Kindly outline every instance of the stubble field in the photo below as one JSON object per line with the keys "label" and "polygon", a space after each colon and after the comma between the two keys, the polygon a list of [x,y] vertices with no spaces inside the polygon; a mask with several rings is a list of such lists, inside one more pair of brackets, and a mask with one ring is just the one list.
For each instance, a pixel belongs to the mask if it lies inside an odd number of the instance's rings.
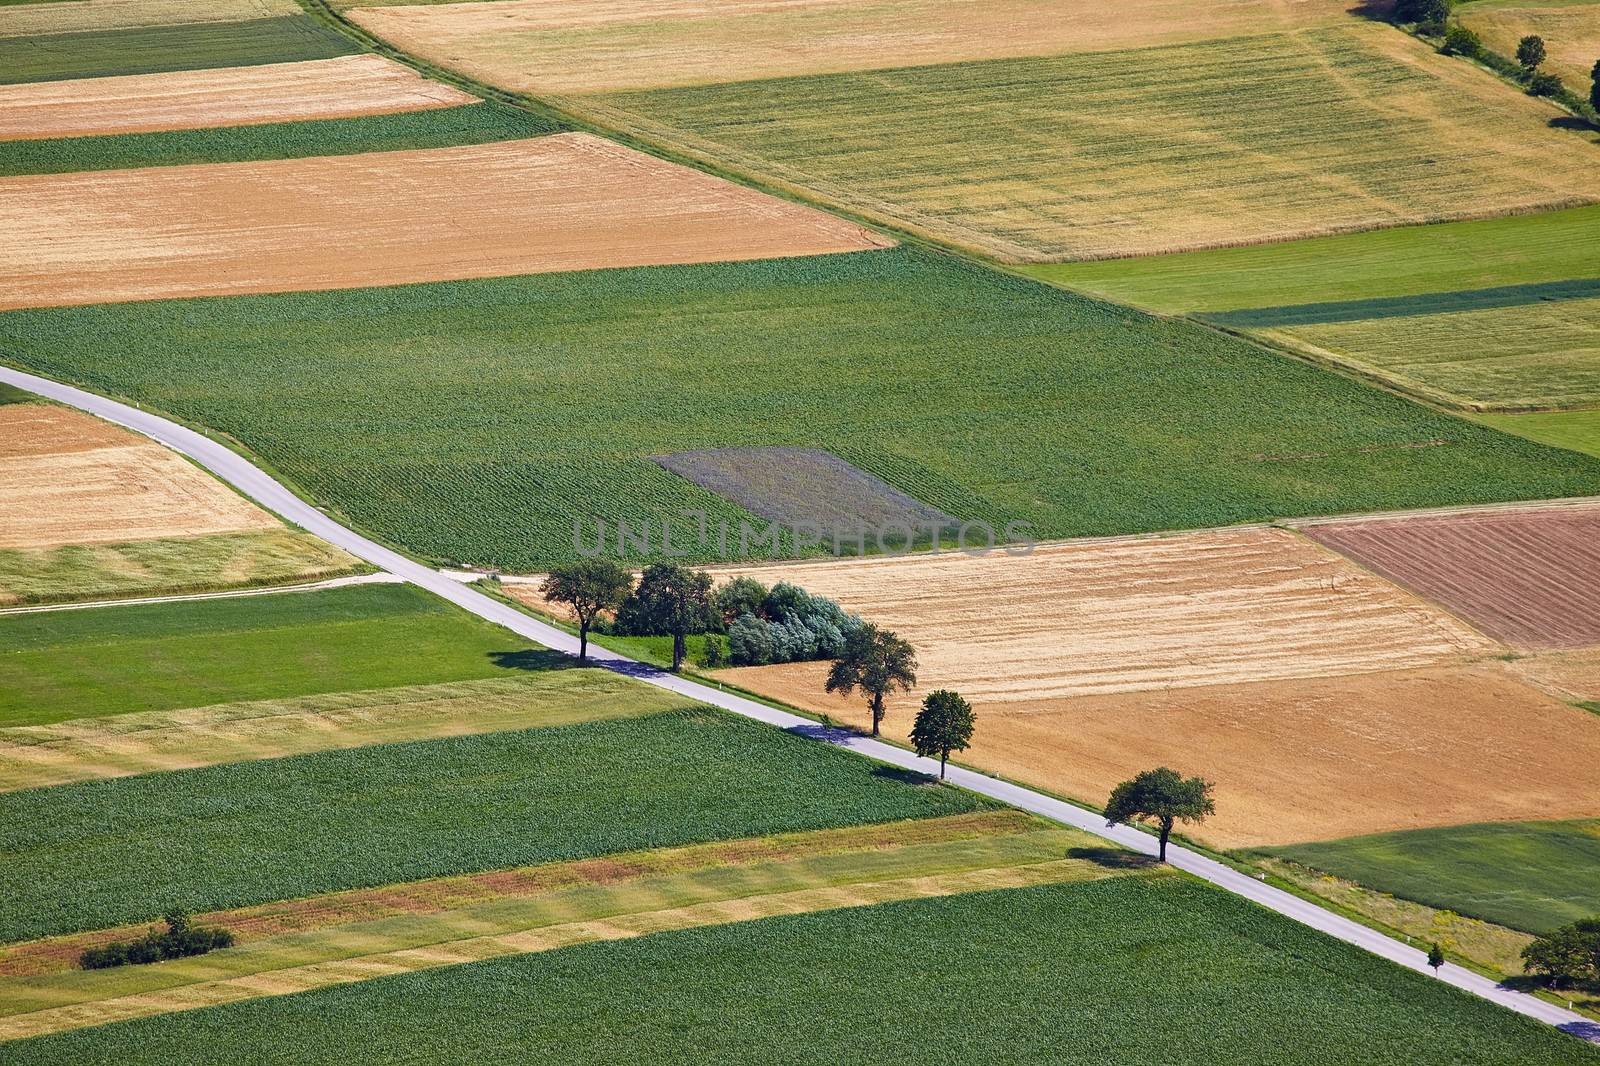
{"label": "stubble field", "polygon": [[40,2],[0,6],[0,37],[23,36],[214,22],[233,22],[299,15],[302,9],[292,0],[207,0],[202,5],[188,0],[44,0]]}
{"label": "stubble field", "polygon": [[1541,68],[1558,75],[1572,91],[1585,96],[1595,63],[1600,60],[1600,5],[1590,0],[1554,0],[1546,3],[1493,0],[1466,5],[1459,14],[1460,22],[1480,35],[1486,46],[1506,56],[1515,56],[1518,43],[1525,35],[1539,35],[1545,42],[1547,57]]}

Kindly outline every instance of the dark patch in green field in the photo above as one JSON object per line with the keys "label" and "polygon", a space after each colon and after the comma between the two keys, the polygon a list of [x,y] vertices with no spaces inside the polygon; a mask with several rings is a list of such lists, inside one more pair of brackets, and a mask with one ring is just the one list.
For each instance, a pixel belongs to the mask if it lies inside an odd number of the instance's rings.
{"label": "dark patch in green field", "polygon": [[4,383],[0,383],[0,405],[19,403],[40,402],[41,398],[25,391]]}
{"label": "dark patch in green field", "polygon": [[1316,323],[1335,323],[1521,306],[1538,302],[1591,298],[1600,295],[1600,277],[1396,297],[1317,303],[1211,313],[1202,312],[1200,317],[1217,324],[1241,329],[1286,327]]}
{"label": "dark patch in green field", "polygon": [[303,15],[245,21],[161,26],[0,38],[0,84],[139,74],[332,58],[360,51],[351,40],[331,28]]}
{"label": "dark patch in green field", "polygon": [[336,751],[0,794],[0,942],[141,920],[178,905],[196,912],[344,889],[688,843],[964,812],[993,805],[968,793],[935,785],[916,787],[876,776],[869,760],[731,715],[704,709],[637,718]]}
{"label": "dark patch in green field", "polygon": [[[1023,519],[1040,538],[1211,526],[1292,516],[1576,495],[1600,492],[1600,464],[1452,417],[1186,321],[1157,319],[919,249],[901,249],[743,263],[605,270],[371,289],[28,310],[0,314],[0,351],[25,366],[206,425],[243,442],[299,487],[364,526],[431,558],[530,570],[575,557],[574,522],[627,520],[634,528],[697,508],[713,523],[761,520],[649,461],[648,456],[701,448],[786,446],[824,449],[946,513],[996,526]],[[689,545],[690,558],[717,558],[715,546]]]}
{"label": "dark patch in green field", "polygon": [[448,147],[539,136],[561,131],[557,123],[490,102],[406,113],[328,120],[277,123],[191,130],[0,142],[0,176],[57,173],[203,163],[233,162]]}
{"label": "dark patch in green field", "polygon": [[768,919],[517,956],[89,1029],[7,1045],[8,1061],[23,1066],[65,1062],[317,1066],[349,1063],[355,1047],[362,1063],[557,1063],[579,1066],[647,1061],[653,1064],[758,1063],[767,1065],[907,1063],[1188,1066],[1197,1062],[1238,1066],[1593,1066],[1600,1053],[1569,1037],[1188,879],[1120,877],[1092,883],[970,894]]}
{"label": "dark patch in green field", "polygon": [[1414,901],[1532,933],[1544,933],[1575,920],[1600,914],[1600,820],[1480,824],[1382,834],[1263,850],[1269,854]]}

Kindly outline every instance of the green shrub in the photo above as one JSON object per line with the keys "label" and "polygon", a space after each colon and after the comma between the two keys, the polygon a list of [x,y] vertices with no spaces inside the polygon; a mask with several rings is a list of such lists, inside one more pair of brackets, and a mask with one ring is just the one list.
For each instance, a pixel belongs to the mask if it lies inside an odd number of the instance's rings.
{"label": "green shrub", "polygon": [[170,959],[189,957],[232,946],[235,941],[234,935],[225,929],[190,925],[187,914],[181,910],[173,910],[163,917],[168,927],[164,932],[154,932],[134,941],[115,941],[102,946],[87,949],[79,956],[82,969],[102,969],[125,965],[143,965]]}
{"label": "green shrub", "polygon": [[1483,51],[1483,45],[1478,35],[1466,27],[1452,24],[1447,30],[1441,51],[1450,55],[1458,55],[1475,59],[1480,57]]}
{"label": "green shrub", "polygon": [[1531,95],[1541,97],[1553,97],[1562,93],[1565,87],[1559,77],[1551,73],[1545,72],[1536,72],[1529,78],[1527,92]]}

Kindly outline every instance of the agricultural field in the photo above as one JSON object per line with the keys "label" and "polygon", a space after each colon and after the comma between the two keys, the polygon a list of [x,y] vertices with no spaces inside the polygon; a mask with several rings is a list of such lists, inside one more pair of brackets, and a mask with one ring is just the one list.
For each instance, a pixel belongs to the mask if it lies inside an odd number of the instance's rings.
{"label": "agricultural field", "polygon": [[559,126],[522,111],[486,102],[457,107],[352,118],[302,121],[137,134],[116,134],[0,142],[0,177],[210,163],[238,162],[442,148],[529,138],[561,131]]}
{"label": "agricultural field", "polygon": [[0,617],[0,727],[36,725],[135,712],[165,711],[245,700],[259,700],[481,678],[514,677],[559,658],[404,584],[361,586],[214,600],[59,611]]}
{"label": "agricultural field", "polygon": [[[1185,879],[1132,876],[802,914],[504,958],[69,1033],[10,1045],[7,1057],[21,1064],[73,1061],[281,1063],[343,1063],[354,1045],[372,1062],[429,1060],[607,1062],[640,1057],[666,1063],[727,1061],[898,1063],[909,1054],[987,1061],[1299,1064],[1354,1061],[1415,1066],[1465,1062],[1568,1066],[1600,1060],[1584,1045]],[[1018,1001],[1062,1004],[1064,1009],[1017,1013]],[[826,999],[826,1024],[819,1024],[818,1003]]]}
{"label": "agricultural field", "polygon": [[1446,607],[1485,632],[1519,649],[1569,648],[1600,644],[1600,506],[1583,505],[1527,511],[1504,511],[1348,522],[1306,523],[1305,535],[1346,555],[1362,565]]}
{"label": "agricultural field", "polygon": [[1538,935],[1600,912],[1600,821],[1581,821],[1479,824],[1387,834],[1273,849],[1270,854],[1405,898]]}
{"label": "agricultural field", "polygon": [[22,241],[0,266],[1,308],[361,286],[621,266],[811,255],[884,247],[888,242],[850,222],[583,134],[562,135],[425,151],[11,178],[0,184],[0,225]]}
{"label": "agricultural field", "polygon": [[[1600,490],[1600,465],[1590,458],[1538,447],[1183,322],[1160,321],[909,247],[802,259],[552,274],[411,287],[21,311],[0,315],[0,346],[15,363],[176,414],[237,439],[311,496],[428,558],[528,572],[575,555],[574,523],[600,517],[639,525],[697,507],[713,521],[765,523],[647,458],[708,447],[820,447],[932,507],[965,520],[1031,522],[1031,535],[1050,538],[1218,525],[1287,516],[1586,494]],[[99,337],[117,336],[118,359],[103,358]]]}
{"label": "agricultural field", "polygon": [[[356,53],[358,49],[343,35],[302,14],[237,22],[207,22],[189,25],[156,25],[127,28],[50,33],[31,36],[0,36],[0,84],[144,74],[327,59]],[[0,8],[6,16],[26,8]]]}
{"label": "agricultural field", "polygon": [[1458,21],[1480,35],[1486,47],[1505,56],[1515,57],[1518,42],[1526,35],[1539,35],[1545,42],[1547,57],[1541,68],[1559,76],[1568,87],[1582,96],[1586,96],[1595,62],[1600,61],[1600,5],[1591,0],[1473,0],[1457,13]]}
{"label": "agricultural field", "polygon": [[0,4],[0,37],[26,36],[216,22],[239,22],[298,15],[302,10],[294,0],[208,0],[200,5],[188,0],[33,0],[29,2]]}
{"label": "agricultural field", "polygon": [[1600,456],[1600,410],[1581,410],[1577,411],[1512,414],[1485,414],[1476,416],[1478,421],[1491,427],[1551,446]]}
{"label": "agricultural field", "polygon": [[991,805],[977,796],[888,773],[850,753],[710,709],[693,709],[524,730],[356,748],[0,793],[0,851],[8,856],[0,881],[9,905],[0,921],[0,941],[15,941],[147,920],[175,905],[203,912],[406,881],[740,837],[971,812]]}
{"label": "agricultural field", "polygon": [[1135,0],[1112,9],[1082,0],[913,0],[903,3],[848,3],[837,0],[794,0],[780,4],[754,0],[730,0],[712,8],[655,0],[497,0],[493,3],[397,4],[335,0],[357,25],[409,52],[499,86],[540,95],[562,95],[708,84],[1002,58],[1092,52],[1264,33],[1346,20],[1345,5],[1337,0],[1232,0],[1198,7],[1175,0]]}
{"label": "agricultural field", "polygon": [[0,141],[75,137],[351,117],[476,104],[476,98],[443,84],[423,79],[408,68],[371,54],[316,61],[0,86]]}
{"label": "agricultural field", "polygon": [[1126,51],[989,61],[562,98],[573,109],[937,239],[1017,262],[1141,255],[1306,237],[1352,230],[1572,206],[1600,199],[1591,145],[1573,133],[1549,127],[1556,109],[1386,26],[1354,20],[1349,25]]}
{"label": "agricultural field", "polygon": [[73,410],[40,403],[0,403],[0,604],[100,598],[290,582],[353,572],[357,560],[321,541],[290,529],[178,455],[146,439]]}

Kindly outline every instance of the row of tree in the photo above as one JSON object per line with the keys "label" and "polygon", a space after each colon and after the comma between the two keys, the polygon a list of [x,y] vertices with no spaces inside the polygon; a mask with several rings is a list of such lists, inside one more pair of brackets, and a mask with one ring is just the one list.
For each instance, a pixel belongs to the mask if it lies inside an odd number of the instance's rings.
{"label": "row of tree", "polygon": [[[1476,33],[1467,27],[1450,21],[1454,0],[1396,0],[1392,13],[1397,22],[1415,25],[1419,32],[1443,38],[1442,52],[1481,61],[1523,84],[1531,96],[1558,97],[1581,112],[1581,100],[1567,92],[1567,88],[1557,74],[1540,69],[1548,55],[1545,42],[1540,35],[1526,35],[1519,40],[1514,65],[1489,50]],[[1589,103],[1591,108],[1600,113],[1600,59],[1597,59],[1591,72]]]}

